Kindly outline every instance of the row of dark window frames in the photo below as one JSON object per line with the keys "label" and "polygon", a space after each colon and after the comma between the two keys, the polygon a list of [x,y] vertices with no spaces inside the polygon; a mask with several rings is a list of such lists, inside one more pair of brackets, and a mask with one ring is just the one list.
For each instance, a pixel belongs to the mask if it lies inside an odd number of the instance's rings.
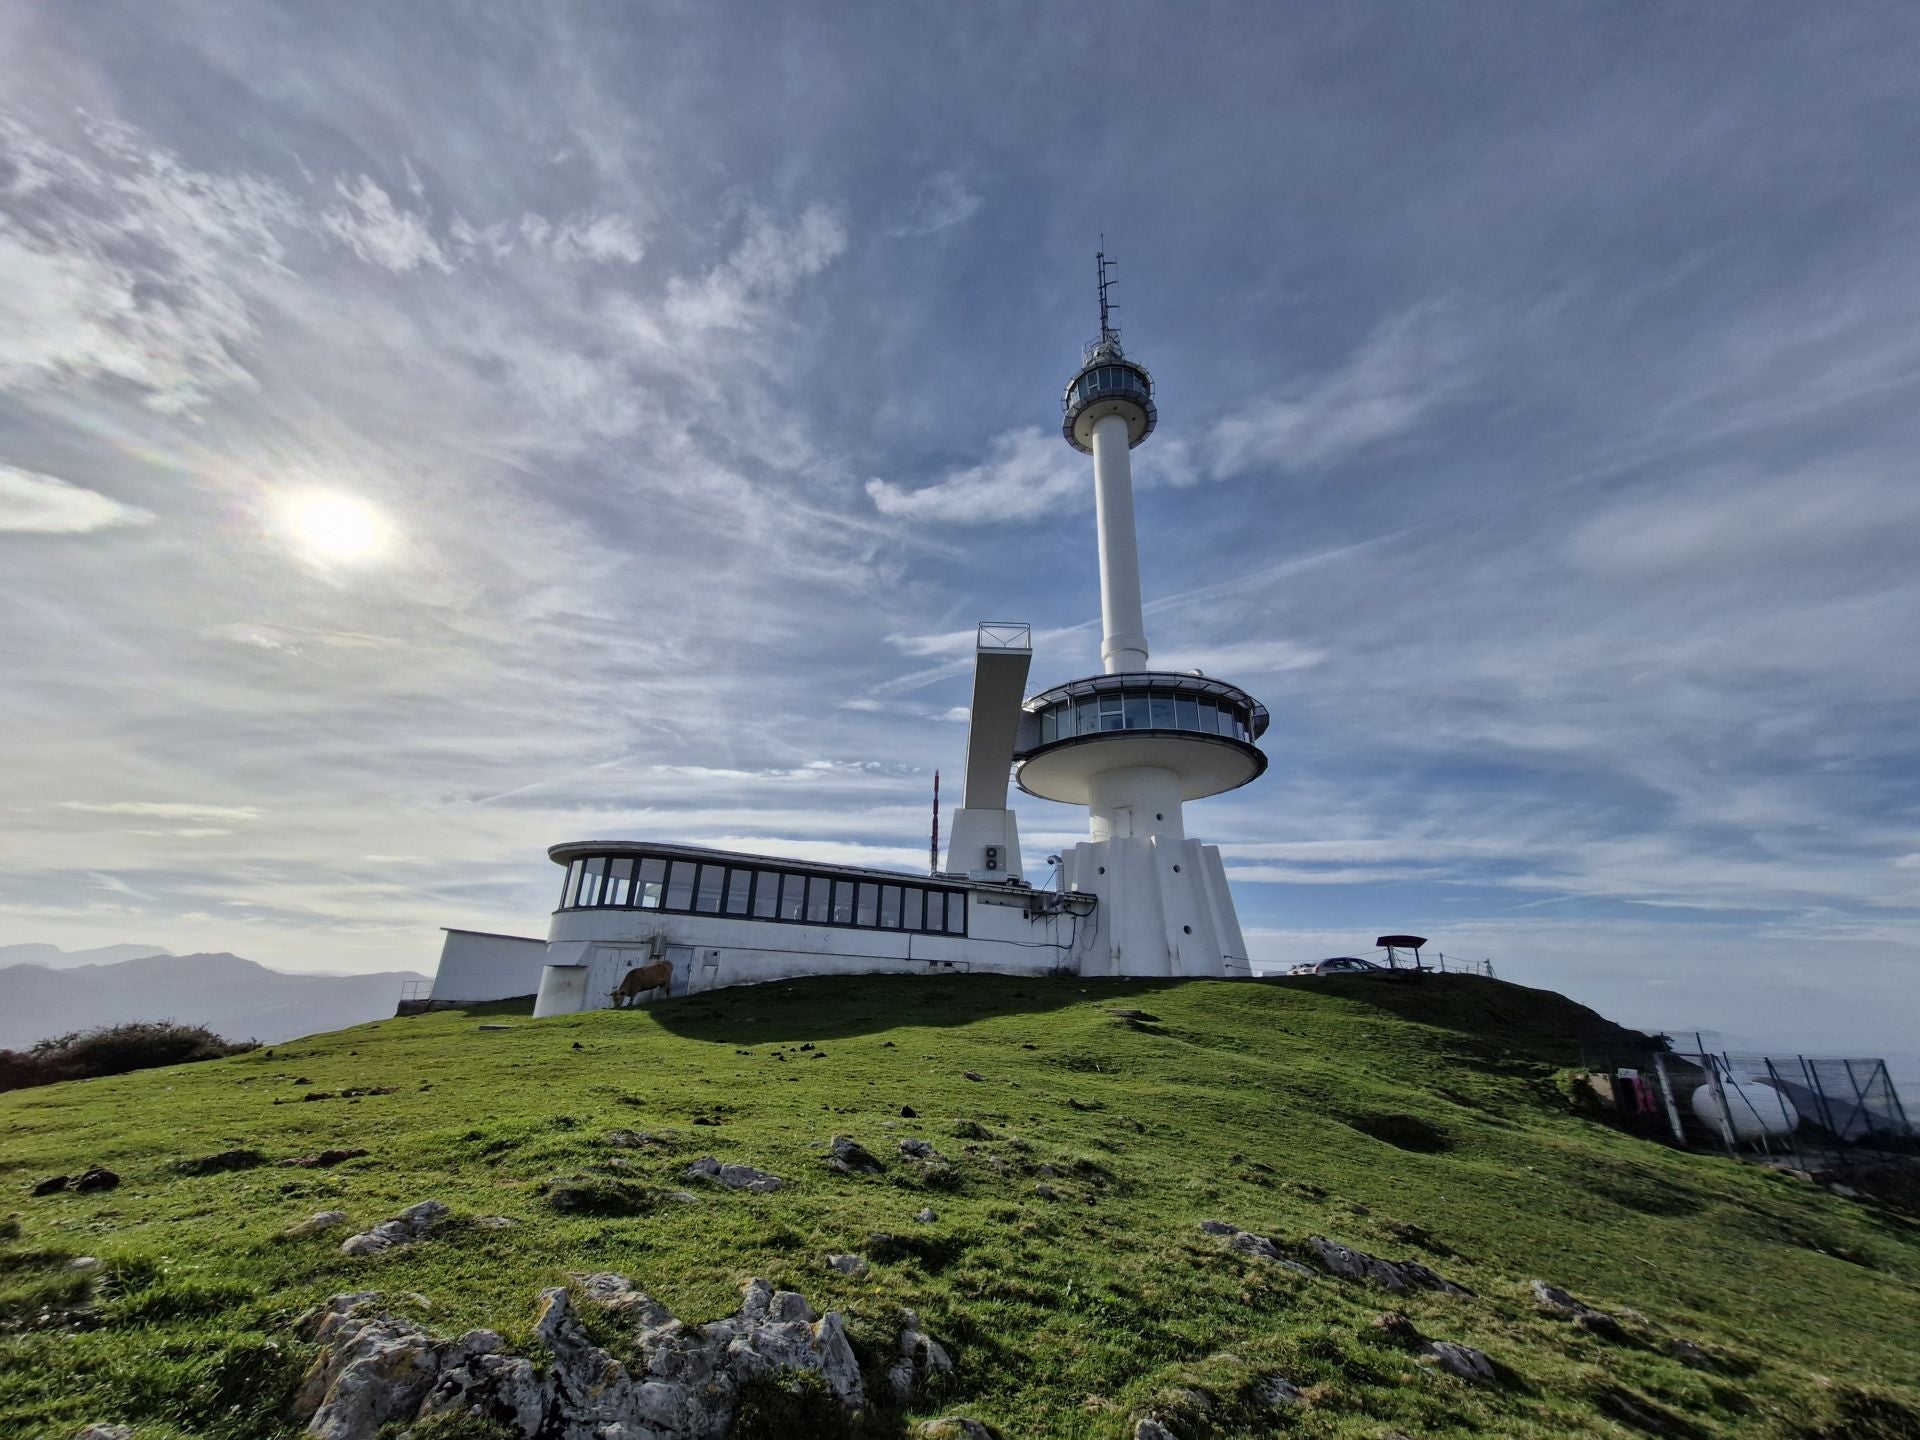
{"label": "row of dark window frames", "polygon": [[1084,401],[1104,395],[1126,395],[1143,399],[1149,394],[1146,382],[1137,372],[1126,366],[1104,366],[1089,372],[1075,383],[1075,398]]}
{"label": "row of dark window frames", "polygon": [[663,858],[591,856],[573,860],[568,871],[560,908],[631,908],[713,914],[807,923],[965,935],[967,893],[906,884],[856,881],[836,877]]}
{"label": "row of dark window frames", "polygon": [[1221,735],[1251,742],[1251,730],[1245,713],[1236,707],[1218,706],[1211,700],[1168,692],[1127,691],[1107,693],[1054,706],[1040,714],[1042,745],[1082,735],[1132,729],[1174,729]]}

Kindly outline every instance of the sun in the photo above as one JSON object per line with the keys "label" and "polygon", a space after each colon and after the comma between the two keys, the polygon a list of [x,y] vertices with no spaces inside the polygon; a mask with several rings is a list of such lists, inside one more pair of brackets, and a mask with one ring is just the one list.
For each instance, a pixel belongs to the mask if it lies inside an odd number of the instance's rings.
{"label": "sun", "polygon": [[393,529],[379,509],[355,495],[328,491],[304,491],[289,495],[283,503],[283,522],[293,541],[310,556],[323,561],[347,563],[374,560],[390,546]]}

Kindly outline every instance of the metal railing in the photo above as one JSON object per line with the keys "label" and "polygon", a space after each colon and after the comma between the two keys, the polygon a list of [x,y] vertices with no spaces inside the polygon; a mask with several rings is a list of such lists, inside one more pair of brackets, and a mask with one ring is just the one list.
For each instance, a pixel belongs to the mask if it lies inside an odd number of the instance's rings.
{"label": "metal railing", "polygon": [[1019,622],[980,622],[978,626],[977,650],[1031,651],[1031,625]]}

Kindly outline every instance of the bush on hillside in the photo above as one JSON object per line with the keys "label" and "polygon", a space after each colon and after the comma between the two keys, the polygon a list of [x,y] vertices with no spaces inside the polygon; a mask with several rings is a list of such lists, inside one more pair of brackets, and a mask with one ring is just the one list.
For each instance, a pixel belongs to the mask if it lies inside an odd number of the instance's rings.
{"label": "bush on hillside", "polygon": [[114,1075],[147,1068],[219,1058],[257,1048],[255,1042],[231,1043],[204,1027],[167,1020],[104,1026],[40,1040],[25,1051],[0,1050],[0,1092],[63,1081]]}

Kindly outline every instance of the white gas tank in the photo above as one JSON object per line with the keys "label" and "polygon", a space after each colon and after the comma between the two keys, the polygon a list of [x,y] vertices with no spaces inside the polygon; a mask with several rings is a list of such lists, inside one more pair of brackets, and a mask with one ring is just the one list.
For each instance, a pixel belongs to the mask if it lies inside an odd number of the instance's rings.
{"label": "white gas tank", "polygon": [[1719,1086],[1727,1098],[1724,1112],[1713,1084],[1702,1084],[1692,1095],[1692,1109],[1702,1123],[1719,1132],[1724,1121],[1731,1129],[1736,1140],[1743,1143],[1782,1138],[1793,1133],[1799,1122],[1797,1110],[1786,1096],[1771,1086],[1759,1081],[1738,1082],[1728,1079]]}

